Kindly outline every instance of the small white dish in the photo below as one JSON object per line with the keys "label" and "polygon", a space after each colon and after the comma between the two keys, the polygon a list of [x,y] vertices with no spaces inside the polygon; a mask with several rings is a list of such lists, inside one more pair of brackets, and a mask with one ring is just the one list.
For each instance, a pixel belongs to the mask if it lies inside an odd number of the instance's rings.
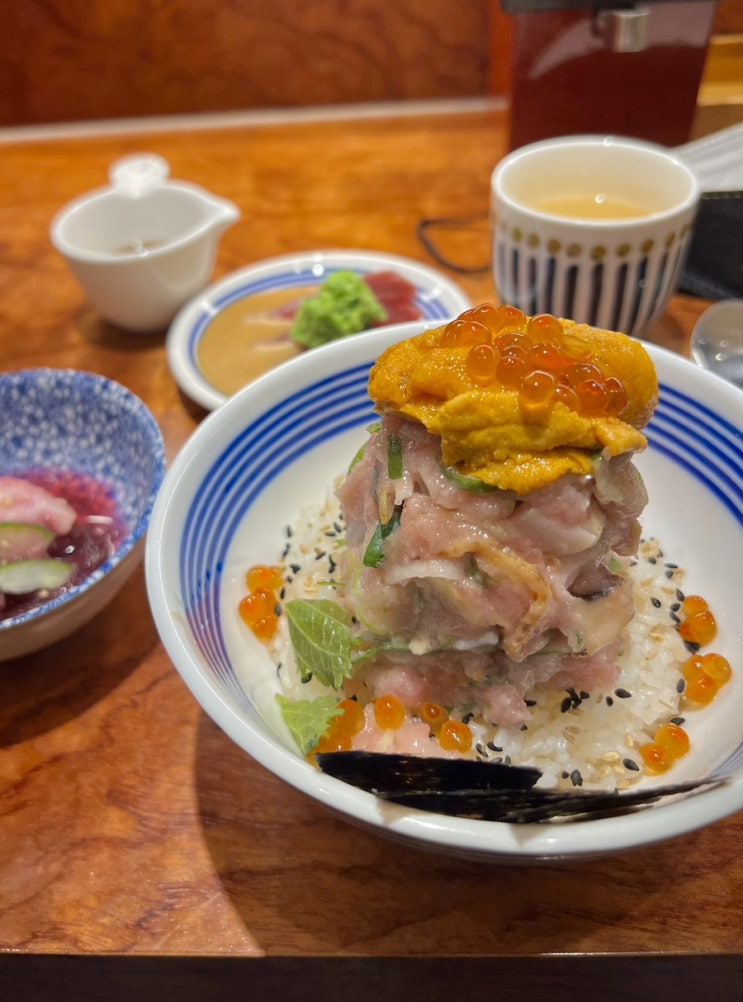
{"label": "small white dish", "polygon": [[220,312],[256,293],[282,289],[298,289],[312,285],[318,286],[332,273],[339,270],[351,270],[362,276],[389,270],[415,286],[415,304],[423,320],[443,321],[457,315],[473,304],[457,285],[439,272],[419,262],[393,254],[352,250],[321,250],[303,252],[272,258],[233,272],[197,296],[178,313],[170,327],[166,342],[167,358],[173,376],[184,393],[207,410],[219,408],[230,396],[219,389],[205,376],[199,363],[199,348],[209,325]]}
{"label": "small white dish", "polygon": [[113,164],[110,171],[111,185],[86,194],[70,202],[54,217],[49,237],[81,285],[89,301],[105,320],[126,330],[146,333],[165,329],[179,308],[211,280],[218,242],[224,230],[240,218],[238,206],[191,183],[168,181],[169,165],[163,158],[151,154],[128,157]]}
{"label": "small white dish", "polygon": [[147,587],[154,618],[167,652],[201,706],[241,748],[272,772],[327,807],[378,832],[429,848],[496,862],[529,862],[603,855],[666,839],[701,827],[743,808],[743,638],[738,570],[743,562],[743,445],[739,391],[675,354],[648,345],[661,381],[661,401],[648,430],[650,448],[637,459],[651,498],[643,517],[645,533],[659,538],[667,557],[686,569],[685,588],[708,597],[721,628],[714,647],[734,664],[734,675],[723,694],[693,722],[692,752],[677,768],[673,780],[694,780],[713,774],[739,774],[727,784],[677,802],[653,806],[637,813],[579,822],[516,825],[456,818],[398,807],[319,772],[303,758],[283,727],[273,697],[279,689],[275,665],[263,646],[241,629],[234,600],[236,583],[251,564],[276,562],[285,541],[285,531],[308,503],[320,502],[355,453],[375,415],[367,393],[368,368],[386,346],[437,322],[381,328],[308,352],[261,377],[204,420],[174,462],[155,506],[146,557]]}
{"label": "small white dish", "polygon": [[743,300],[722,300],[707,308],[699,318],[692,333],[690,345],[692,357],[702,367],[708,369],[737,386],[743,389]]}

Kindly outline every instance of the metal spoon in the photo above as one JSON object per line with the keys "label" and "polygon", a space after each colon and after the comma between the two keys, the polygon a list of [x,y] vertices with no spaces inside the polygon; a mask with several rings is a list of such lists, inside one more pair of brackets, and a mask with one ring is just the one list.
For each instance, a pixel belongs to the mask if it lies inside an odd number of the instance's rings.
{"label": "metal spoon", "polygon": [[731,300],[719,301],[711,306],[700,316],[692,333],[690,346],[692,357],[699,366],[710,370],[743,389],[743,300]]}

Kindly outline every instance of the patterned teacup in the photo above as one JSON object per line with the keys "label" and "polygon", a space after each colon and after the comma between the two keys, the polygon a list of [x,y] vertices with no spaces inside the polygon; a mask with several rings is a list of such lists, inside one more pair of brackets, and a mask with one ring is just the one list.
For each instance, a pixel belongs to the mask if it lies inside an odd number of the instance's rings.
{"label": "patterned teacup", "polygon": [[665,307],[676,286],[683,263],[699,198],[699,188],[693,172],[670,151],[650,143],[615,137],[579,136],[551,139],[517,149],[500,161],[492,175],[493,272],[500,299],[530,314],[549,313],[599,327],[641,336]]}

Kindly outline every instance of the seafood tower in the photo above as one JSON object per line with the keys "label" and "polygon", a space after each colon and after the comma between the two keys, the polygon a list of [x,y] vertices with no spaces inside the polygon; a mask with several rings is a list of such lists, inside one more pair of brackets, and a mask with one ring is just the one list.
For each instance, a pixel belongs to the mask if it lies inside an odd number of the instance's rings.
{"label": "seafood tower", "polygon": [[457,708],[469,719],[516,730],[531,718],[531,695],[536,687],[585,693],[615,685],[634,606],[628,567],[640,544],[639,518],[648,498],[632,457],[647,444],[642,431],[657,404],[658,382],[652,361],[638,340],[545,315],[528,318],[518,310],[484,304],[444,326],[393,345],[379,357],[370,374],[369,393],[381,418],[337,492],[347,535],[340,559],[338,599],[352,616],[356,667],[343,688],[362,703],[390,693],[413,711],[428,703]]}

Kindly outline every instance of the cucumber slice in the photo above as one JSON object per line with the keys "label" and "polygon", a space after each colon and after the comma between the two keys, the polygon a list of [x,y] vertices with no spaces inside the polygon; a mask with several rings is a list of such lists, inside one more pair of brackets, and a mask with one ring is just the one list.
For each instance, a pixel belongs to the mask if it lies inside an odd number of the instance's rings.
{"label": "cucumber slice", "polygon": [[33,559],[17,561],[0,565],[0,591],[10,594],[26,594],[41,590],[54,590],[65,584],[73,576],[75,566],[60,559],[48,558],[46,559]]}
{"label": "cucumber slice", "polygon": [[17,522],[1,522],[0,527],[0,560],[4,562],[12,562],[45,556],[49,545],[55,537],[55,533],[47,526]]}

